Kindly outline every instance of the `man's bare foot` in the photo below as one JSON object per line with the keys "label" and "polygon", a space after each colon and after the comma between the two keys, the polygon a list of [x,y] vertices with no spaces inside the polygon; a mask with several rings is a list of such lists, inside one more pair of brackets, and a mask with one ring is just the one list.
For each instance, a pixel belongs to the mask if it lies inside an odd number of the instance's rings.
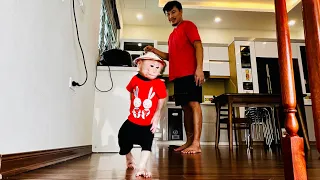
{"label": "man's bare foot", "polygon": [[135,164],[134,159],[131,153],[131,152],[126,155],[126,159],[127,169],[135,169]]}
{"label": "man's bare foot", "polygon": [[182,151],[182,153],[187,154],[192,154],[201,153],[201,149],[200,144],[197,145],[193,144],[192,145]]}
{"label": "man's bare foot", "polygon": [[174,151],[179,152],[185,149],[191,145],[192,145],[193,138],[193,134],[191,133],[187,133],[187,142],[178,148],[174,149]]}
{"label": "man's bare foot", "polygon": [[174,149],[174,151],[179,152],[185,149],[191,145],[192,143],[187,142],[178,148]]}
{"label": "man's bare foot", "polygon": [[141,176],[143,176],[145,178],[151,178],[152,175],[151,172],[150,172],[145,169],[139,169],[137,173],[136,172],[136,177]]}

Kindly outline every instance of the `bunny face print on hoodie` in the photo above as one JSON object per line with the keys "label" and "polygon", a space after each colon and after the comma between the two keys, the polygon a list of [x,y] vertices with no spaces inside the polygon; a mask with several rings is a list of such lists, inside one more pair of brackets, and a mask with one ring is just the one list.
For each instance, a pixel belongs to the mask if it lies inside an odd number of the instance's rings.
{"label": "bunny face print on hoodie", "polygon": [[166,98],[167,94],[165,84],[162,80],[158,79],[149,79],[145,77],[139,73],[133,77],[129,83],[126,88],[131,94],[130,113],[128,117],[128,120],[134,123],[139,125],[146,126],[150,125],[153,116],[157,108],[158,100]]}

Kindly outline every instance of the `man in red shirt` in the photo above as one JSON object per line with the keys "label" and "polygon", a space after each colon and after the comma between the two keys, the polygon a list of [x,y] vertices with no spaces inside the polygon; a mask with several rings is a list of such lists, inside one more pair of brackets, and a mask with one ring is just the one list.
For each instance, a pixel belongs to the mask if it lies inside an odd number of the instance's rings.
{"label": "man in red shirt", "polygon": [[168,53],[160,51],[152,46],[147,46],[144,51],[150,51],[156,54],[162,58],[169,61],[169,80],[174,82],[174,90],[175,104],[183,107],[185,127],[187,138],[187,142],[183,145],[175,149],[175,151],[180,151],[183,153],[190,153],[192,154],[201,152],[200,141],[202,126],[202,112],[200,104],[202,101],[202,85],[204,81],[203,64],[203,49],[201,39],[195,24],[187,20],[183,20],[182,15],[182,6],[180,2],[176,1],[170,1],[164,6],[163,11],[174,28],[169,37],[168,44]]}

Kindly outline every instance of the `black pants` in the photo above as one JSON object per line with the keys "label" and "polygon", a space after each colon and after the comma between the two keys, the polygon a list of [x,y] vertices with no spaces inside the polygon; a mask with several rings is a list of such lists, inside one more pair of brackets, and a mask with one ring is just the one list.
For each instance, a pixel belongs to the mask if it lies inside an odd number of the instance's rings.
{"label": "black pants", "polygon": [[192,101],[196,101],[200,103],[202,102],[202,86],[197,86],[195,80],[194,75],[189,75],[191,76],[187,76],[175,79],[174,82],[174,91],[175,105],[178,106],[183,106],[187,104]]}
{"label": "black pants", "polygon": [[118,142],[120,149],[119,155],[125,155],[129,153],[133,147],[134,144],[139,145],[140,145],[143,151],[151,151],[154,135],[151,131],[150,129],[152,125],[146,126],[142,126],[135,124],[128,120],[126,120],[121,127],[118,134]]}

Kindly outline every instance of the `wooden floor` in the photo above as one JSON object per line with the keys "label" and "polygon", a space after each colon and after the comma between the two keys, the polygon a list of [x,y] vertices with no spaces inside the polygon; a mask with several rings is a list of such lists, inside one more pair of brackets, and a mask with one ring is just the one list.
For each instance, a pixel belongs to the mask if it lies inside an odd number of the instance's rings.
{"label": "wooden floor", "polygon": [[[172,152],[168,150],[167,146],[160,145],[154,147],[151,166],[152,166],[153,179],[183,180],[181,179],[198,180],[220,179],[224,180],[231,179],[261,179],[280,180],[284,179],[283,172],[283,164],[279,151],[273,151],[265,150],[260,146],[255,146],[253,151],[248,153],[245,147],[236,148],[231,154],[227,146],[220,146],[218,151],[212,146],[203,146],[203,150],[202,154],[192,155],[183,155],[179,153]],[[92,180],[121,179],[138,179],[134,177],[134,171],[126,171],[125,164],[125,158],[115,153],[94,153],[94,154],[74,160],[19,175],[10,179],[16,179],[53,180],[57,179],[62,180],[83,180],[88,179]],[[320,165],[319,154],[313,146],[307,158],[308,170],[308,179],[320,179]],[[140,149],[134,149],[133,153],[138,160]]]}

